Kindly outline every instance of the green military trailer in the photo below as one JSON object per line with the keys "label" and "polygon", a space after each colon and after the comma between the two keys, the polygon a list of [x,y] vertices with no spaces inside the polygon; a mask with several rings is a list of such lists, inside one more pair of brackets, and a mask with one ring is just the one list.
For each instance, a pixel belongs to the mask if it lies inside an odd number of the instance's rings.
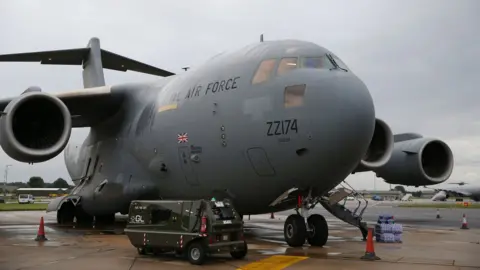
{"label": "green military trailer", "polygon": [[214,253],[229,252],[233,258],[240,259],[246,256],[248,249],[243,233],[243,222],[240,216],[236,211],[230,201],[226,200],[222,201],[196,200],[185,201],[169,200],[137,200],[130,203],[128,223],[125,232],[133,246],[137,248],[139,254],[145,254],[149,253],[158,254],[168,252],[175,252],[180,255],[186,255],[191,264],[201,265],[207,256]]}

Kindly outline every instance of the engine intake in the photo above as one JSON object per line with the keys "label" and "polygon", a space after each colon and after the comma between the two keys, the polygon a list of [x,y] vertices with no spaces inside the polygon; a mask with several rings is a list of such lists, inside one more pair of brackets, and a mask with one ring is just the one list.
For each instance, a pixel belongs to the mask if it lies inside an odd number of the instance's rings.
{"label": "engine intake", "polygon": [[374,133],[368,149],[364,157],[360,162],[354,172],[361,172],[375,169],[385,165],[389,160],[391,156],[393,149],[393,135],[391,130],[389,126],[384,121],[380,119],[376,119]]}
{"label": "engine intake", "polygon": [[386,165],[374,170],[378,176],[384,179],[386,183],[395,184],[416,186],[429,185],[433,185],[441,183],[447,180],[450,176],[453,170],[453,155],[451,150],[447,144],[440,140],[428,138],[417,138],[394,143],[393,153],[390,160]]}
{"label": "engine intake", "polygon": [[10,102],[5,109],[0,119],[0,144],[4,151],[12,158],[18,161],[32,163],[46,161],[58,155],[65,147],[69,140],[71,134],[72,124],[70,112],[64,103],[56,97],[46,93],[36,91],[32,92],[26,92]]}

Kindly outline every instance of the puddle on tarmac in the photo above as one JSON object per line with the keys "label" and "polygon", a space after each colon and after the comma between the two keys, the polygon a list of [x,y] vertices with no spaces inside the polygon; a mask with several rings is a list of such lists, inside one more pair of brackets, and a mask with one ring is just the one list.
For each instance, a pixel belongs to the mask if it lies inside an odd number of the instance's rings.
{"label": "puddle on tarmac", "polygon": [[258,254],[259,253],[263,255],[275,255],[286,254],[286,252],[287,248],[286,248],[278,247],[280,248],[270,249],[262,250],[258,250]]}
{"label": "puddle on tarmac", "polygon": [[29,246],[48,247],[52,247],[69,246],[73,246],[76,244],[71,244],[59,242],[54,240],[50,239],[46,241],[35,241],[34,238],[26,239],[27,240],[31,240],[31,242],[17,243],[11,245],[14,246]]}
{"label": "puddle on tarmac", "polygon": [[7,230],[13,230],[11,229],[19,230],[23,230],[38,229],[38,225],[2,225],[1,224],[0,229]]}

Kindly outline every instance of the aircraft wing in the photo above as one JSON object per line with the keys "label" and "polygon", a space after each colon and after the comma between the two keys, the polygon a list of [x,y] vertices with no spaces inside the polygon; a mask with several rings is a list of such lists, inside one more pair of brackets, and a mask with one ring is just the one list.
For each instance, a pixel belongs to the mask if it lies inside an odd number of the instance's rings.
{"label": "aircraft wing", "polygon": [[[114,53],[101,48],[99,39],[94,37],[89,40],[87,47],[81,48],[8,54],[0,54],[0,62],[38,62],[42,64],[55,65],[80,65],[83,69],[83,81],[84,89],[54,94],[41,93],[41,90],[37,88],[31,88],[24,91],[19,97],[6,98],[0,100],[0,110],[5,114],[15,107],[13,103],[22,104],[19,102],[25,102],[41,96],[59,105],[65,110],[63,104],[65,104],[69,111],[72,119],[72,127],[86,127],[95,125],[110,116],[118,112],[122,104],[124,91],[118,90],[112,91],[112,87],[106,86],[103,69],[108,69],[120,71],[125,71],[129,70],[162,77],[166,77],[174,75],[172,72],[149,65]],[[30,119],[32,114],[41,114],[47,118],[52,116],[45,116],[48,114],[42,106],[46,106],[44,102],[29,102],[22,111],[22,116]],[[8,104],[12,104],[11,108],[7,108]],[[63,103],[57,101],[60,99]]]}
{"label": "aircraft wing", "polygon": [[[9,110],[5,111],[8,104],[18,102],[30,95],[39,93],[50,98],[57,98],[63,102],[70,112],[72,120],[72,127],[90,127],[95,125],[110,116],[118,112],[122,104],[124,91],[112,91],[111,87],[107,86],[100,86],[102,87],[87,88],[78,90],[62,92],[55,94],[44,93],[39,89],[32,91],[26,90],[21,95],[14,97],[0,99],[0,110],[3,114],[8,113]],[[33,113],[36,111],[32,107],[32,111],[26,113]]]}
{"label": "aircraft wing", "polygon": [[440,189],[439,188],[435,189],[436,192],[440,192],[442,191],[449,194],[450,195],[462,197],[468,197],[472,195],[472,193],[465,190],[446,189]]}

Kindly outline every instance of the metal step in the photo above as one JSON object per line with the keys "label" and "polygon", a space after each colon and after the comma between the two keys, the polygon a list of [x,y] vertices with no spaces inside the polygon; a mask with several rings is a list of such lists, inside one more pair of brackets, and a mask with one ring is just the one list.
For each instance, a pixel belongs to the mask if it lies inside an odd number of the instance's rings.
{"label": "metal step", "polygon": [[368,233],[367,223],[362,221],[362,214],[366,207],[361,211],[360,215],[355,215],[359,207],[353,212],[345,207],[345,206],[338,203],[330,203],[330,200],[323,200],[323,199],[319,201],[322,206],[333,215],[343,221],[356,227],[360,229],[360,230],[365,241]]}
{"label": "metal step", "polygon": [[339,202],[347,197],[353,193],[353,191],[349,189],[345,188],[339,188],[332,192],[329,196],[329,202],[330,204],[334,204]]}

